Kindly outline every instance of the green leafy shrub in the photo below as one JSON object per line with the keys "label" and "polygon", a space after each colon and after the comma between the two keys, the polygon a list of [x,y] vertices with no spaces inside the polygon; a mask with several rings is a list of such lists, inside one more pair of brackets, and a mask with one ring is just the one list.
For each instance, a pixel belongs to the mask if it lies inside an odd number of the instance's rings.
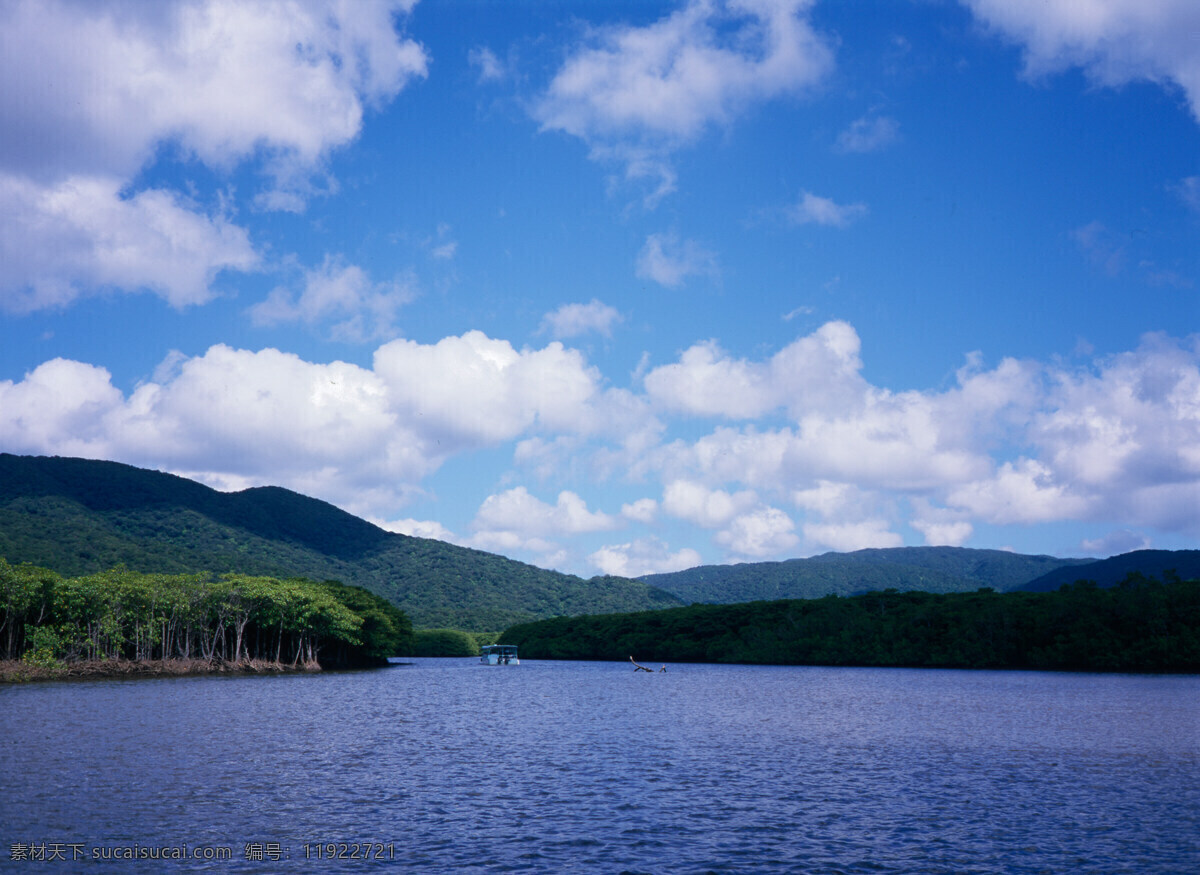
{"label": "green leafy shrub", "polygon": [[26,650],[21,660],[29,665],[41,667],[54,667],[60,664],[59,657],[62,653],[64,645],[63,638],[56,629],[46,626],[36,626],[27,629],[25,637],[26,641]]}
{"label": "green leafy shrub", "polygon": [[415,644],[414,655],[421,657],[459,657],[476,656],[479,652],[479,644],[471,634],[462,631],[449,629],[432,629],[415,631]]}

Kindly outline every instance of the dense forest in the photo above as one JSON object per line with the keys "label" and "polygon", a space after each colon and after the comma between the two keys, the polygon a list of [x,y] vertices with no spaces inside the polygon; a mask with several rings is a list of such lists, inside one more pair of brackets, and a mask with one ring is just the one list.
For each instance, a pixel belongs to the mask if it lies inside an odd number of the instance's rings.
{"label": "dense forest", "polygon": [[408,617],[385,600],[365,590],[339,583],[230,574],[153,574],[119,568],[96,574],[65,578],[49,570],[27,565],[13,566],[0,557],[0,658],[44,665],[99,660],[195,660],[226,663],[263,662],[296,666],[351,667],[384,664],[389,656],[411,653],[414,635]]}
{"label": "dense forest", "polygon": [[813,600],[785,600],[727,605],[705,605],[617,615],[550,619],[507,629],[498,641],[519,645],[523,658],[624,660],[630,657],[653,662],[703,662],[959,668],[1013,668],[1104,671],[1200,672],[1200,582],[1166,574],[1164,582],[1133,573],[1117,586],[1106,590],[1084,580],[1051,592],[996,592],[988,590],[957,594],[885,591],[850,597],[829,596]]}
{"label": "dense forest", "polygon": [[643,582],[615,577],[597,577],[587,580],[440,541],[390,533],[324,502],[277,487],[262,487],[226,494],[181,477],[111,462],[53,457],[28,457],[0,453],[0,554],[15,564],[26,562],[72,576],[94,574],[119,565],[146,573],[237,573],[282,578],[335,579],[370,590],[403,610],[418,628],[453,628],[492,635],[515,623],[553,616],[642,610],[682,604],[681,600]]}

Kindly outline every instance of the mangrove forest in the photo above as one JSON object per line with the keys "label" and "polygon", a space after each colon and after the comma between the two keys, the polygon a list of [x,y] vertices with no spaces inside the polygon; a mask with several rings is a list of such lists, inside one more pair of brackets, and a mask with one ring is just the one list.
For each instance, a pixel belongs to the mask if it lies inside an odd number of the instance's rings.
{"label": "mangrove forest", "polygon": [[389,656],[411,653],[413,634],[408,616],[384,599],[364,589],[335,582],[210,573],[166,574],[143,573],[123,568],[68,578],[32,565],[13,566],[0,557],[0,659],[44,666],[105,661],[196,661],[225,665],[265,664],[293,667],[356,667],[384,664]]}

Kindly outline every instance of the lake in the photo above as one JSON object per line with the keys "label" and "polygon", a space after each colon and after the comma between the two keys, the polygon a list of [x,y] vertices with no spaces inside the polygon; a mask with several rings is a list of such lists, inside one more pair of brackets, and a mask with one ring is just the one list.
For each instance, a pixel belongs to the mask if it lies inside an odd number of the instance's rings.
{"label": "lake", "polygon": [[256,872],[348,871],[614,873],[1192,873],[1200,871],[1200,677],[802,667],[670,665],[666,673],[635,673],[629,663],[526,661],[518,667],[487,667],[467,659],[421,659],[378,671],[268,677],[209,677],[0,686],[0,869],[15,871]]}

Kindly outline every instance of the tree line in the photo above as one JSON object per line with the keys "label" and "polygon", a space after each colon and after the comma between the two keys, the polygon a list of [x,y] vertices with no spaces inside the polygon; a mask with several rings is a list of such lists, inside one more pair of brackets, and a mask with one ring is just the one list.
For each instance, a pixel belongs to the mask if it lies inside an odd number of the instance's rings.
{"label": "tree line", "polygon": [[498,642],[520,645],[522,658],[626,660],[631,654],[648,661],[963,668],[1010,668],[1099,671],[1200,672],[1200,580],[1185,581],[1168,572],[1161,581],[1133,573],[1115,588],[1103,589],[1083,580],[1051,592],[996,592],[985,588],[973,593],[937,594],[888,590],[847,597],[755,602],[730,605],[696,605],[659,611],[543,620],[511,627]]}
{"label": "tree line", "polygon": [[76,577],[64,577],[46,569],[28,565],[13,566],[0,557],[0,658],[45,663],[124,659],[142,661],[182,659],[244,663],[257,660],[287,665],[357,666],[383,663],[387,657],[412,652],[413,634],[408,616],[385,600],[364,589],[335,582],[210,573],[168,574],[143,573],[122,568]]}

